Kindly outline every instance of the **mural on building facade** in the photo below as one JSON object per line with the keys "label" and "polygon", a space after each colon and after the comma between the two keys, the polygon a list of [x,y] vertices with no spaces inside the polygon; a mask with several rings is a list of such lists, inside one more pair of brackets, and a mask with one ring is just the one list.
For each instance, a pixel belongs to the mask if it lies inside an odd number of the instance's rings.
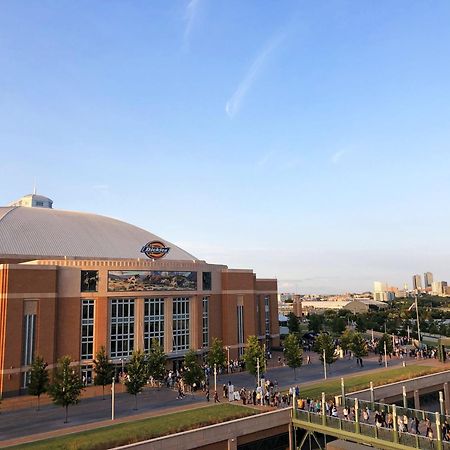
{"label": "mural on building facade", "polygon": [[108,271],[108,291],[113,292],[136,291],[192,291],[197,289],[197,272],[165,271]]}

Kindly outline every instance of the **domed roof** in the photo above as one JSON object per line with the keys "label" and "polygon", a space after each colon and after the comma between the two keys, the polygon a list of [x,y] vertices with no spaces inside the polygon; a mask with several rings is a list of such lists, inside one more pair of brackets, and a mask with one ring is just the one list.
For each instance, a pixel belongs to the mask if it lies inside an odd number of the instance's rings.
{"label": "domed roof", "polygon": [[163,260],[197,260],[194,256],[171,243],[151,233],[133,225],[111,218],[99,215],[46,208],[15,206],[0,207],[0,258],[35,259],[67,258],[112,259],[127,259],[148,258],[142,251],[145,245],[153,241],[162,242],[163,246],[170,249],[164,256]]}

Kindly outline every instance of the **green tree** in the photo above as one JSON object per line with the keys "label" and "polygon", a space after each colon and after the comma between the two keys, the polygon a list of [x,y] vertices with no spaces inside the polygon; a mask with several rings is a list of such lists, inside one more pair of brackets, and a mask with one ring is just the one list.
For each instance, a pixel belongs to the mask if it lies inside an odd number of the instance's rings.
{"label": "green tree", "polygon": [[144,387],[147,383],[149,377],[146,356],[141,350],[135,350],[132,354],[130,359],[127,365],[127,372],[124,383],[127,391],[130,395],[134,395],[135,399],[135,410],[137,410],[137,395],[142,391]]}
{"label": "green tree", "polygon": [[363,316],[359,317],[361,316],[357,315],[355,320],[356,322],[356,327],[359,332],[363,332],[362,333],[366,331],[368,327],[367,319]]}
{"label": "green tree", "polygon": [[332,321],[331,326],[331,328],[333,332],[333,333],[340,334],[344,332],[346,328],[346,321],[341,317],[337,317]]}
{"label": "green tree", "polygon": [[147,356],[148,373],[154,380],[158,381],[162,381],[164,378],[166,370],[166,355],[163,348],[160,344],[158,339],[152,339],[150,350]]}
{"label": "green tree", "polygon": [[290,312],[287,317],[288,317],[287,326],[289,330],[289,333],[299,333],[300,331],[299,319],[298,318],[293,312]]}
{"label": "green tree", "polygon": [[288,366],[292,368],[294,372],[294,379],[296,379],[296,369],[302,365],[302,355],[303,353],[301,348],[299,342],[297,335],[291,333],[284,339],[284,353]]}
{"label": "green tree", "polygon": [[204,379],[204,371],[199,363],[197,355],[194,349],[190,349],[185,355],[184,359],[184,363],[183,378],[186,384],[192,388],[199,387],[201,383]]}
{"label": "green tree", "polygon": [[378,353],[383,354],[384,354],[384,343],[386,343],[386,352],[390,355],[393,351],[392,337],[391,336],[387,334],[383,334],[383,335],[378,342],[377,347],[376,346]]}
{"label": "green tree", "polygon": [[37,409],[39,412],[40,406],[40,397],[43,393],[47,392],[49,381],[49,375],[47,369],[47,364],[41,356],[36,356],[32,363],[29,376],[28,388],[28,392],[30,395],[37,396]]}
{"label": "green tree", "polygon": [[354,333],[353,331],[348,329],[349,330],[344,331],[340,339],[340,345],[343,351],[347,351],[351,349],[351,344],[353,339]]}
{"label": "green tree", "polygon": [[243,357],[245,362],[246,367],[250,374],[256,377],[257,375],[257,364],[259,359],[260,374],[265,372],[265,359],[264,350],[258,341],[257,337],[252,335],[248,337],[246,346]]}
{"label": "green tree", "polygon": [[321,315],[315,314],[311,314],[308,316],[309,320],[309,330],[317,333],[321,331],[323,324],[323,318]]}
{"label": "green tree", "polygon": [[105,347],[101,346],[99,350],[96,354],[93,362],[94,366],[94,374],[95,372],[94,380],[94,384],[98,386],[102,386],[102,396],[104,400],[105,398],[104,393],[106,385],[110,384],[114,375],[114,366],[109,360],[107,356]]}
{"label": "green tree", "polygon": [[48,392],[54,403],[65,408],[65,419],[64,423],[68,423],[68,409],[70,405],[77,404],[83,388],[83,384],[79,374],[79,367],[71,367],[72,360],[71,360],[70,356],[63,356],[58,362],[57,366],[54,372],[52,381],[48,388]]}
{"label": "green tree", "polygon": [[368,355],[367,343],[361,333],[357,332],[354,332],[352,338],[350,345],[350,349],[353,353],[356,358],[360,358],[361,360],[361,367],[362,365],[362,360],[361,358]]}
{"label": "green tree", "polygon": [[214,368],[214,364],[216,364],[217,369],[226,367],[227,358],[226,353],[223,347],[223,342],[217,338],[213,338],[207,357],[207,362],[210,368]]}
{"label": "green tree", "polygon": [[319,355],[322,362],[324,357],[324,351],[325,353],[325,360],[326,364],[331,364],[335,362],[337,358],[335,354],[335,348],[333,340],[331,336],[325,333],[321,333],[316,339],[315,346],[315,350]]}

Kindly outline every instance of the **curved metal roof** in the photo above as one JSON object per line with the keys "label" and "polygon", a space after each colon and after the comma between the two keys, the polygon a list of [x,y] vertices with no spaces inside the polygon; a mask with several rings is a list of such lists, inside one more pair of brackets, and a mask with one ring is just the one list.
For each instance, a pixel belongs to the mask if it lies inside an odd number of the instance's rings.
{"label": "curved metal roof", "polygon": [[173,244],[145,230],[122,221],[107,217],[93,214],[59,210],[47,208],[36,208],[20,207],[0,207],[0,256],[34,259],[61,258],[66,257],[105,259],[125,258],[127,259],[148,258],[141,250],[144,245],[152,241],[162,241],[170,250],[162,260],[197,260],[197,258]]}

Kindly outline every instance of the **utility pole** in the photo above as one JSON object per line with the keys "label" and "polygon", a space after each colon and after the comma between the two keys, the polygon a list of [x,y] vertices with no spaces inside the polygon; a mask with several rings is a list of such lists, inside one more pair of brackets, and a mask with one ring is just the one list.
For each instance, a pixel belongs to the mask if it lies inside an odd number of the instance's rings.
{"label": "utility pole", "polygon": [[324,347],[323,352],[323,356],[324,372],[324,378],[326,381],[327,377],[326,360],[326,352]]}

